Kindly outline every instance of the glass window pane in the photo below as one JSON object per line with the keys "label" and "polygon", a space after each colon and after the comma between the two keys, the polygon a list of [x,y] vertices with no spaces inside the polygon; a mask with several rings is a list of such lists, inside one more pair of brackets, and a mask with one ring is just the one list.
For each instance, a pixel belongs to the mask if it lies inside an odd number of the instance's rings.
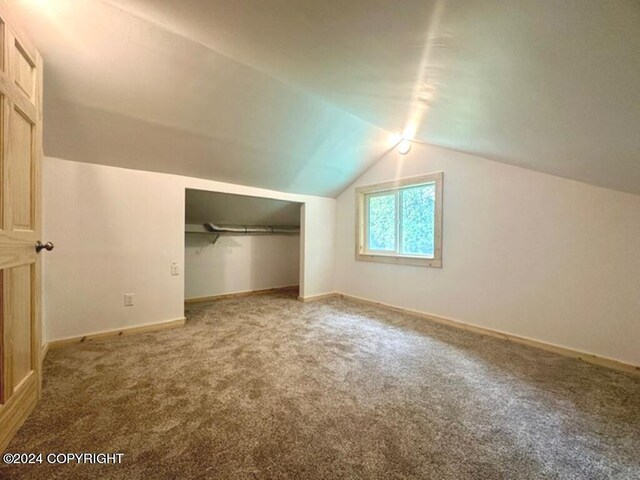
{"label": "glass window pane", "polygon": [[396,217],[395,194],[391,193],[390,194],[371,196],[367,198],[368,206],[368,250],[377,251],[389,251],[394,252],[396,248],[395,244],[396,222]]}
{"label": "glass window pane", "polygon": [[434,256],[435,206],[435,184],[416,186],[400,190],[401,212],[401,253],[409,255],[422,255],[430,257]]}

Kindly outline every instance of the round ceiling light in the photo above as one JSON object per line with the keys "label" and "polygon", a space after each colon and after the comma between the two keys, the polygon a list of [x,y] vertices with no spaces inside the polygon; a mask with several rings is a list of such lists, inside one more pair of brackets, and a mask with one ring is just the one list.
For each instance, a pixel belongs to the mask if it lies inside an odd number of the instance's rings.
{"label": "round ceiling light", "polygon": [[411,149],[411,145],[412,146],[410,141],[406,139],[402,139],[398,144],[397,149],[398,147],[398,152],[403,155],[407,154]]}

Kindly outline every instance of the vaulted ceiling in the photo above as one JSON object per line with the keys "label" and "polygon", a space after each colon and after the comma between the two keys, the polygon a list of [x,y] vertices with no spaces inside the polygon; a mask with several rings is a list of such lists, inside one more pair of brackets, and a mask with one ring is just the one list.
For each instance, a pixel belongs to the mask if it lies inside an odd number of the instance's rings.
{"label": "vaulted ceiling", "polygon": [[206,223],[212,223],[222,225],[277,226],[300,226],[300,204],[295,202],[216,192],[187,189],[185,201],[185,224],[197,225],[201,226]]}
{"label": "vaulted ceiling", "polygon": [[633,0],[271,0],[252,2],[244,0],[13,0],[27,29],[45,58],[45,153],[68,159],[188,175],[293,192],[334,196],[389,149],[389,133],[402,133],[417,140],[524,167],[640,195],[640,2]]}

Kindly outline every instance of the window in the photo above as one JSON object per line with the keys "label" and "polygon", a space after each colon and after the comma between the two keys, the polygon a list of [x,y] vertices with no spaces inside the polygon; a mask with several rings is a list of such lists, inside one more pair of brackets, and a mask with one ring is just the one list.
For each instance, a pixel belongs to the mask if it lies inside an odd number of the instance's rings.
{"label": "window", "polygon": [[442,189],[443,175],[442,172],[364,187],[356,189],[357,203],[357,235],[356,260],[427,266],[440,268],[442,264]]}

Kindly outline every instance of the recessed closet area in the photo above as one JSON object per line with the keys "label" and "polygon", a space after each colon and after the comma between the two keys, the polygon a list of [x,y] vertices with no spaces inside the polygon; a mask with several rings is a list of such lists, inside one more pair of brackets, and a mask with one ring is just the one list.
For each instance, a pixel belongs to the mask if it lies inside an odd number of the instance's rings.
{"label": "recessed closet area", "polygon": [[301,203],[249,196],[187,189],[185,205],[185,259],[184,263],[185,301],[190,302],[204,301],[223,296],[275,289],[298,289],[300,282],[300,229]]}

